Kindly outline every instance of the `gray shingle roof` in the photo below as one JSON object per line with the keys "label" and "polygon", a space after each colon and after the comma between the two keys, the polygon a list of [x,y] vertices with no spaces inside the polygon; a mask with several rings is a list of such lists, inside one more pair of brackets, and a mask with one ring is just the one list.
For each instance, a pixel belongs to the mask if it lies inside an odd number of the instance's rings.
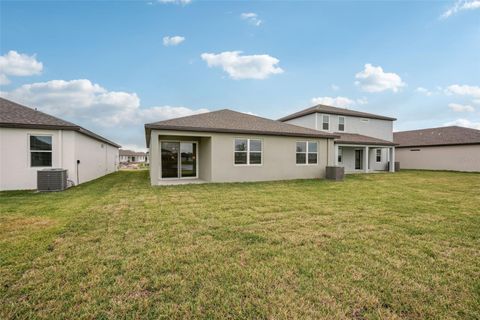
{"label": "gray shingle roof", "polygon": [[216,111],[168,120],[146,124],[145,126],[147,138],[147,146],[149,143],[149,133],[151,129],[166,130],[189,131],[205,132],[228,133],[242,133],[268,135],[321,138],[334,138],[339,136],[315,130],[284,123],[269,119],[225,109]]}
{"label": "gray shingle roof", "polygon": [[33,109],[19,104],[1,97],[0,98],[0,127],[15,128],[49,129],[58,130],[60,129],[77,131],[88,136],[116,147],[120,147],[119,145],[88,130],[75,124]]}
{"label": "gray shingle roof", "polygon": [[372,137],[358,134],[344,133],[335,133],[341,136],[339,137],[341,138],[335,139],[335,143],[338,144],[342,144],[369,145],[395,146],[396,144],[393,142]]}
{"label": "gray shingle roof", "polygon": [[397,120],[394,118],[363,112],[342,108],[339,108],[331,106],[323,105],[317,105],[278,119],[278,121],[286,121],[297,118],[303,116],[315,113],[320,113],[340,115],[376,119],[393,121]]}
{"label": "gray shingle roof", "polygon": [[399,147],[409,147],[432,146],[459,145],[476,144],[480,144],[480,130],[456,126],[451,126],[447,127],[443,127],[399,132],[394,132],[394,142],[399,144]]}

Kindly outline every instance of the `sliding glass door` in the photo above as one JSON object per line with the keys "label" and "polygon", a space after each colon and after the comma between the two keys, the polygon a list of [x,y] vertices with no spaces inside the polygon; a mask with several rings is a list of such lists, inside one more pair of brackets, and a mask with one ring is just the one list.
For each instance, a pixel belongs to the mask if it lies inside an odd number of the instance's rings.
{"label": "sliding glass door", "polygon": [[161,170],[162,178],[179,178],[179,168],[178,164],[179,160],[180,142],[161,142]]}
{"label": "sliding glass door", "polygon": [[170,142],[163,141],[161,144],[161,178],[197,178],[197,142]]}
{"label": "sliding glass door", "polygon": [[196,155],[196,143],[183,143],[183,141],[180,145],[181,161],[181,177],[197,177],[196,162],[197,162]]}

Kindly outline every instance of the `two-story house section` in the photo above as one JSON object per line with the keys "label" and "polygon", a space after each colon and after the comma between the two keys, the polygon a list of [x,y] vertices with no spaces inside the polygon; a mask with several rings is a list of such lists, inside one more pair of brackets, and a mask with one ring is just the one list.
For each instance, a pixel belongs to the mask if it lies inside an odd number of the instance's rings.
{"label": "two-story house section", "polygon": [[280,121],[304,127],[337,134],[341,137],[335,140],[335,164],[344,167],[347,173],[356,172],[389,171],[394,172],[394,165],[390,166],[390,159],[394,164],[395,158],[395,144],[393,141],[393,122],[397,119],[389,117],[362,112],[348,109],[322,105],[317,105],[279,119]]}

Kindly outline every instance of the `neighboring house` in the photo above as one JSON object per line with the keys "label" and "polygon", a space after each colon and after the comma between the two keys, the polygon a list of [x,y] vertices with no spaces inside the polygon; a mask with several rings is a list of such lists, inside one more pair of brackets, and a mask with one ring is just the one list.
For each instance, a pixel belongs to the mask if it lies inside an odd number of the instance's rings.
{"label": "neighboring house", "polygon": [[130,150],[126,150],[120,149],[119,152],[119,159],[120,163],[148,163],[148,157],[146,153],[144,152],[137,152]]}
{"label": "neighboring house", "polygon": [[334,134],[301,127],[225,109],[217,111],[147,124],[145,125],[146,143],[150,150],[150,176],[152,185],[160,185],[166,180],[187,179],[214,182],[260,181],[290,179],[325,178],[326,166],[334,165]]}
{"label": "neighboring house", "polygon": [[399,160],[401,168],[414,169],[445,170],[466,171],[480,171],[480,130],[454,126],[449,127],[445,127],[397,132],[394,133],[394,141],[398,144],[397,149],[397,160]]}
{"label": "neighboring house", "polygon": [[332,133],[340,136],[335,142],[335,165],[343,166],[346,172],[394,171],[394,166],[389,166],[390,160],[395,163],[395,144],[393,141],[393,123],[396,119],[394,118],[324,105],[317,105],[279,119],[279,121],[295,125],[318,130],[328,133]]}
{"label": "neighboring house", "polygon": [[5,99],[0,98],[0,190],[37,189],[37,170],[48,168],[62,168],[68,170],[68,179],[77,184],[97,178],[109,173],[117,171],[118,159],[118,150],[120,146],[96,134],[77,125]]}

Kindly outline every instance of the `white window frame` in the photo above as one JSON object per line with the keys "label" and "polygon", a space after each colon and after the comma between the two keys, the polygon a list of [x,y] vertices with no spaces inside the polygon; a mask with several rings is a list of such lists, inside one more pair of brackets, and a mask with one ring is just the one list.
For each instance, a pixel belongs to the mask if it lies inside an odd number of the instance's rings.
{"label": "white window frame", "polygon": [[[318,157],[318,148],[319,146],[318,141],[310,140],[300,140],[295,142],[295,161],[296,165],[300,166],[313,165],[318,165],[319,160]],[[306,163],[297,163],[296,155],[300,153],[301,154],[305,154]],[[306,143],[306,151],[304,152],[297,152],[297,143]],[[317,155],[316,160],[316,162],[312,163],[309,162],[309,160],[308,156],[311,152]],[[309,143],[315,143],[317,147],[315,151],[314,152],[309,150]]]}
{"label": "white window frame", "polygon": [[[28,163],[30,168],[52,168],[53,166],[53,135],[51,134],[37,134],[29,133],[28,135],[27,133],[28,144],[27,142],[28,148]],[[51,139],[51,150],[31,150],[31,146],[30,141],[32,136],[37,137],[35,136],[50,137]],[[40,152],[51,153],[51,165],[49,166],[32,166],[32,158],[31,153],[33,152]]]}
{"label": "white window frame", "polygon": [[[337,162],[339,163],[343,163],[343,149],[342,147],[338,147]],[[340,158],[340,162],[339,160]]]}
{"label": "white window frame", "polygon": [[[329,131],[330,129],[330,117],[331,116],[322,114],[322,130],[325,131]],[[324,124],[327,123],[328,127],[327,129],[324,129]],[[325,116],[327,118],[327,122],[324,121]]]}
{"label": "white window frame", "polygon": [[[346,118],[343,116],[339,116],[338,119],[338,131],[341,132],[345,132],[346,126]],[[343,119],[343,130],[340,130],[340,119]]]}
{"label": "white window frame", "polygon": [[[376,163],[381,163],[382,161],[382,149],[376,149],[376,152],[375,157]],[[380,156],[380,160],[378,160],[378,156]],[[377,153],[380,151],[380,154]]]}
{"label": "white window frame", "polygon": [[[233,139],[233,165],[236,166],[262,166],[264,158],[263,151],[264,148],[263,139],[257,138],[247,138],[237,137]],[[235,144],[236,140],[247,140],[247,151],[246,149],[247,157],[247,163],[245,164],[236,164],[235,161],[235,153],[238,152],[246,152],[244,151],[236,151],[235,148]],[[250,153],[260,153],[261,158],[261,162],[257,164],[251,164],[250,161]],[[261,151],[250,151],[250,142],[251,140],[260,141],[261,149]]]}

